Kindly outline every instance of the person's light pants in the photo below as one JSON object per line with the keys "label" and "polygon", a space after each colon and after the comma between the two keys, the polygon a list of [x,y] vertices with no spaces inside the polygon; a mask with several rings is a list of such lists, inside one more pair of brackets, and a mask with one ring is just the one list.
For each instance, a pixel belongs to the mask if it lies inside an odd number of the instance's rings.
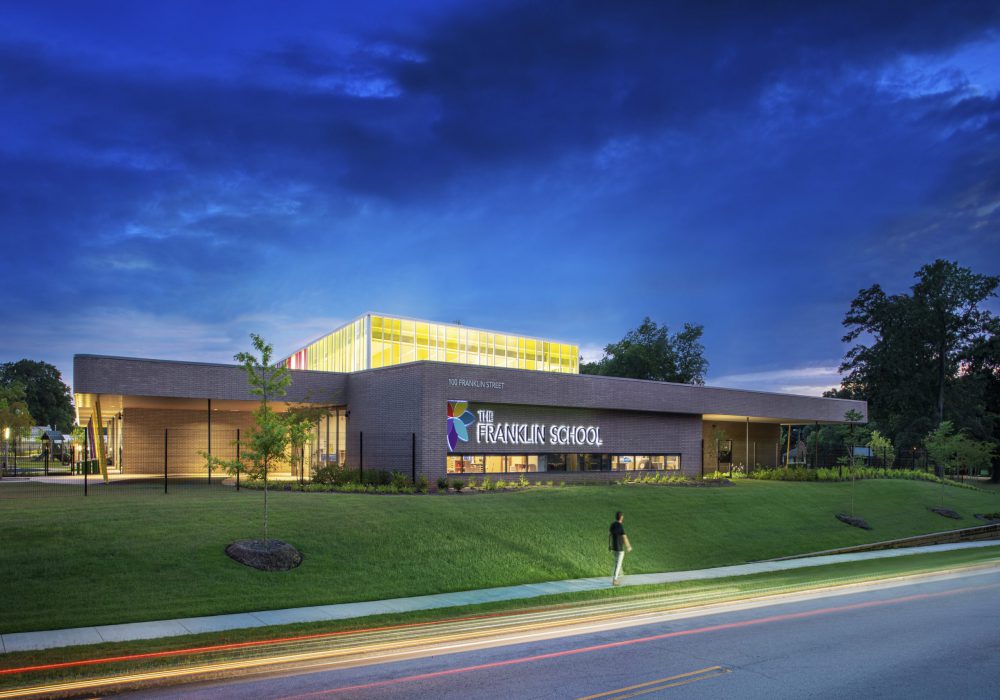
{"label": "person's light pants", "polygon": [[623,561],[625,554],[625,550],[621,551],[614,551],[615,561],[615,566],[613,576],[613,581],[619,579],[622,574],[622,569]]}

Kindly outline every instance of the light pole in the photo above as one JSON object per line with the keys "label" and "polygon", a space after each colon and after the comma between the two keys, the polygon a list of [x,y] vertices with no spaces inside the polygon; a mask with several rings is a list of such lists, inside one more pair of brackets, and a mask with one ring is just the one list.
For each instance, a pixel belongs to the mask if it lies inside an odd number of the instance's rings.
{"label": "light pole", "polygon": [[4,449],[3,468],[0,474],[5,473],[7,468],[8,448],[9,443],[10,427],[6,426],[4,429]]}

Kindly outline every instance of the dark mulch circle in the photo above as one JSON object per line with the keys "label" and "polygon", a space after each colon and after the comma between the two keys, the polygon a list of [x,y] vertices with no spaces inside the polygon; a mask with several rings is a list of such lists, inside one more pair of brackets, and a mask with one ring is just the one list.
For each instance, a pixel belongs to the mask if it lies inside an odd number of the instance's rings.
{"label": "dark mulch circle", "polygon": [[838,513],[835,517],[846,524],[866,530],[871,530],[872,528],[864,519],[852,516],[842,513]]}
{"label": "dark mulch circle", "polygon": [[929,510],[941,516],[953,519],[961,519],[962,517],[960,514],[953,510],[941,507],[934,507]]}
{"label": "dark mulch circle", "polygon": [[288,543],[278,540],[268,540],[266,544],[261,540],[240,540],[227,545],[225,552],[229,557],[241,564],[263,571],[287,571],[300,565],[303,558],[300,552]]}
{"label": "dark mulch circle", "polygon": [[980,514],[975,514],[974,517],[978,519],[983,520],[990,523],[1000,523],[1000,512],[996,513]]}

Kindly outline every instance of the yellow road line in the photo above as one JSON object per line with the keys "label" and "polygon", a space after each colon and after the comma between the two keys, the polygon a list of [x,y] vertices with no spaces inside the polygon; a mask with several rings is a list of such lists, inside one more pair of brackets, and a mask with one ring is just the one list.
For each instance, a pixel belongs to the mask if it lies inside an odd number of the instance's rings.
{"label": "yellow road line", "polygon": [[714,678],[731,672],[731,670],[724,668],[712,673],[694,677],[687,679],[638,691],[630,694],[615,696],[608,700],[624,700],[673,687],[680,686],[703,680]]}
{"label": "yellow road line", "polygon": [[[706,674],[712,674],[705,677],[713,677],[722,673],[728,673],[729,670],[717,665],[693,671],[655,680],[633,685],[579,698],[576,700],[596,700],[600,698],[610,698],[617,695],[618,698],[627,698],[659,690],[661,687],[649,688],[649,686],[661,686],[665,688],[683,684],[702,679],[697,677]],[[640,692],[624,695],[616,694],[644,688]],[[670,681],[680,681],[674,683]]]}

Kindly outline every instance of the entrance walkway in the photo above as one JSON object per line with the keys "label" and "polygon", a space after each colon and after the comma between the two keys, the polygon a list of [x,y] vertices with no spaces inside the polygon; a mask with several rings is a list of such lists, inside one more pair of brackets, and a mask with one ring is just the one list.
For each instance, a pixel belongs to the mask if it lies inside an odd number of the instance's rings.
{"label": "entrance walkway", "polygon": [[[9,634],[0,635],[0,652],[26,651],[71,646],[167,637],[238,629],[355,618],[384,614],[460,606],[606,588],[610,586],[610,577],[600,577],[539,583],[384,600],[200,617]],[[781,561],[759,562],[700,570],[630,575],[623,578],[623,586],[645,585],[720,578],[794,569],[839,563],[982,547],[997,546],[999,541],[970,542],[809,557]]]}

